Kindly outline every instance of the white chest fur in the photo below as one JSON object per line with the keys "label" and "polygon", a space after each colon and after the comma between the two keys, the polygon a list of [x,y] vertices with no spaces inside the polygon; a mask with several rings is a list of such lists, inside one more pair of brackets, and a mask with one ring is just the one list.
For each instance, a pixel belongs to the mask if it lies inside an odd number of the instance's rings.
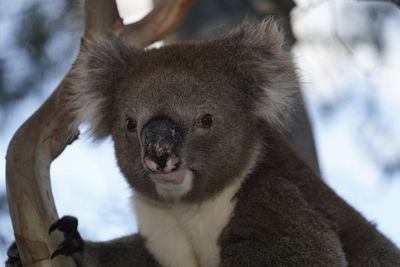
{"label": "white chest fur", "polygon": [[159,204],[149,200],[139,194],[134,194],[134,205],[136,212],[140,232],[146,239],[146,247],[155,257],[160,264],[165,267],[210,267],[217,266],[220,260],[219,255],[220,250],[217,242],[222,231],[229,221],[235,206],[235,201],[233,197],[240,187],[242,179],[238,179],[234,183],[228,186],[214,197],[199,204],[177,204],[169,205]]}

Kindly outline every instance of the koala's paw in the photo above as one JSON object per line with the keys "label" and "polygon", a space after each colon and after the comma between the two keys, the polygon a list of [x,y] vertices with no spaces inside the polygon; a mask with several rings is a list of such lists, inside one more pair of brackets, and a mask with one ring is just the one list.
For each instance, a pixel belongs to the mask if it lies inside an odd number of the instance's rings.
{"label": "koala's paw", "polygon": [[15,242],[8,248],[7,253],[8,258],[7,261],[5,263],[5,267],[23,267],[22,263],[21,262],[19,254],[18,249]]}
{"label": "koala's paw", "polygon": [[84,242],[79,233],[77,229],[78,225],[78,221],[77,218],[70,216],[65,216],[52,224],[49,230],[50,235],[54,230],[58,230],[64,233],[65,240],[61,243],[57,249],[52,253],[51,258],[52,259],[57,256],[60,255],[73,256],[71,255],[75,253],[82,252],[83,248]]}

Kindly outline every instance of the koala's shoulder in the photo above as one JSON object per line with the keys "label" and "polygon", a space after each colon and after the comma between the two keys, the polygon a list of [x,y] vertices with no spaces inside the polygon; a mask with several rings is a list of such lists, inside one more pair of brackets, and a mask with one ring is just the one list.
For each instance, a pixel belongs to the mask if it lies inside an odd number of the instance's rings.
{"label": "koala's shoulder", "polygon": [[[269,172],[261,162],[255,171],[243,184],[236,197],[236,206],[231,219],[220,238],[222,260],[224,266],[280,266],[288,263],[288,258],[296,266],[346,266],[345,255],[338,237],[325,218],[311,207],[295,184],[285,177],[278,175],[273,171]],[[248,262],[249,259],[256,259],[260,262]]]}

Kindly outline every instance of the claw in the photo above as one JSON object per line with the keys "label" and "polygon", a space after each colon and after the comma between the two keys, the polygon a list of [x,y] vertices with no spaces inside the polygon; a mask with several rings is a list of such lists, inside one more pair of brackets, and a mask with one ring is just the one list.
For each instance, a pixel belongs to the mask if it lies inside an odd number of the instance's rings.
{"label": "claw", "polygon": [[51,259],[59,255],[65,255],[69,256],[74,253],[79,252],[83,250],[83,241],[78,231],[77,232],[78,222],[77,218],[70,216],[65,216],[55,222],[50,226],[49,233],[50,235],[54,230],[58,230],[64,233],[65,239],[51,255]]}
{"label": "claw", "polygon": [[51,258],[52,259],[57,256],[61,254],[63,254],[64,251],[66,247],[66,240],[62,242],[58,247],[58,249],[57,249],[52,253]]}
{"label": "claw", "polygon": [[18,250],[15,242],[8,248],[7,253],[8,258],[7,261],[5,263],[5,267],[22,267],[22,264],[20,259]]}
{"label": "claw", "polygon": [[19,253],[15,242],[8,248],[7,252],[7,256],[10,258],[14,259],[19,258]]}
{"label": "claw", "polygon": [[49,233],[50,234],[55,230],[57,229],[65,233],[68,233],[77,231],[78,222],[77,218],[76,218],[72,216],[63,216],[63,217],[55,222],[50,226]]}
{"label": "claw", "polygon": [[61,251],[58,249],[56,250],[52,253],[50,258],[52,259],[57,256],[61,254]]}
{"label": "claw", "polygon": [[55,230],[59,227],[61,220],[58,220],[52,224],[49,229],[48,233],[49,235]]}

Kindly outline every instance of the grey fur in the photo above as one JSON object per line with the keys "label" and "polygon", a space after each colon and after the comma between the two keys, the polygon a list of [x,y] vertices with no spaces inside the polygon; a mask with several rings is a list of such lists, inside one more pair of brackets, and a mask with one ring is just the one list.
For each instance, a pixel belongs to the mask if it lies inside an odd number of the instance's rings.
{"label": "grey fur", "polygon": [[[80,122],[88,122],[94,137],[101,138],[111,134],[115,145],[117,161],[128,182],[136,192],[160,203],[174,205],[178,202],[196,204],[211,198],[234,181],[256,154],[255,167],[246,177],[243,184],[235,197],[236,205],[231,218],[219,238],[221,266],[400,266],[400,251],[358,213],[343,201],[316,176],[281,139],[278,131],[290,121],[291,113],[298,100],[298,84],[293,64],[289,54],[282,49],[282,38],[274,22],[267,21],[257,26],[246,23],[230,34],[217,40],[197,43],[189,42],[143,51],[132,48],[118,41],[96,45],[80,59],[75,75],[76,84],[70,98]],[[193,188],[179,199],[167,200],[159,196],[143,165],[141,130],[148,121],[158,116],[165,116],[177,123],[184,132],[180,151],[184,168],[188,168],[194,172]],[[86,243],[83,254],[78,255],[85,266],[158,266],[145,247],[145,240],[140,234],[106,243]],[[210,130],[195,128],[195,120],[205,112],[214,115],[214,124]],[[137,132],[127,132],[125,122],[128,117],[137,120]]]}

